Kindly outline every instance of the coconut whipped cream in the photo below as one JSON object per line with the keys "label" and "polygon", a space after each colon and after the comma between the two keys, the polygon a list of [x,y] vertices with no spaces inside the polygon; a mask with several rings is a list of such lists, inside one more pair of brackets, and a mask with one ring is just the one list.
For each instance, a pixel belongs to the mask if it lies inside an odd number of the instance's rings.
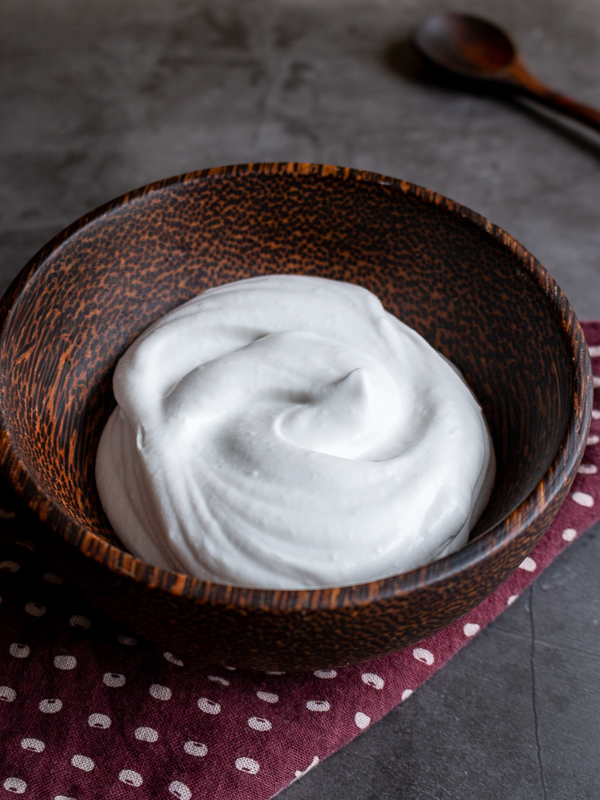
{"label": "coconut whipped cream", "polygon": [[489,435],[480,407],[457,370],[413,330],[385,311],[375,295],[356,285],[300,275],[274,275],[235,282],[206,291],[156,322],[134,342],[117,364],[113,385],[118,405],[101,436],[96,466],[98,491],[107,516],[126,547],[151,564],[180,571],[205,580],[246,587],[292,589],[341,586],[383,578],[426,564],[462,547],[488,499],[494,475],[494,459]]}

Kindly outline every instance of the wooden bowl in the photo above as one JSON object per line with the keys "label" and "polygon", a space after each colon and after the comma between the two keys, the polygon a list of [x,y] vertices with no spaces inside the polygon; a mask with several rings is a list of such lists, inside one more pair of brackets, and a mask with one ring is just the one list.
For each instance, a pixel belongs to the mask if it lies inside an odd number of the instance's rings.
{"label": "wooden bowl", "polygon": [[[266,164],[215,169],[172,178],[127,194],[80,219],[45,246],[20,273],[0,305],[0,462],[10,483],[36,516],[47,555],[61,565],[71,583],[103,611],[136,633],[190,658],[250,668],[291,670],[323,668],[367,660],[418,642],[472,609],[513,572],[541,537],[565,498],[582,457],[591,413],[591,364],[582,331],[563,293],[541,265],[509,235],[468,209],[417,186],[370,173],[306,164]],[[379,295],[387,309],[412,326],[459,367],[482,405],[494,440],[498,466],[493,496],[468,545],[457,553],[409,573],[366,584],[326,590],[274,591],[237,588],[203,582],[146,564],[122,549],[100,506],[93,476],[98,437],[114,404],[110,381],[117,358],[152,321],[205,289],[229,281],[274,272],[316,275],[358,283]]]}

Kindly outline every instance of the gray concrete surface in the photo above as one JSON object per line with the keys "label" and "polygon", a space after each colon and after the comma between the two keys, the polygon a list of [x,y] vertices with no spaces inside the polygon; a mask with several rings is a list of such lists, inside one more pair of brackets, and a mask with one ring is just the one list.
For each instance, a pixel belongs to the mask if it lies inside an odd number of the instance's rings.
{"label": "gray concrete surface", "polygon": [[[596,0],[466,0],[459,4],[444,0],[110,0],[91,4],[75,0],[3,0],[0,39],[0,291],[49,237],[86,211],[131,188],[177,173],[210,166],[261,160],[318,161],[363,168],[410,180],[448,195],[490,218],[526,245],[554,275],[582,318],[600,318],[600,138],[527,105],[468,95],[426,82],[405,44],[408,33],[429,12],[456,7],[494,19],[510,29],[534,72],[557,88],[600,108],[600,3]],[[599,593],[600,528],[573,545],[527,593],[400,708],[280,795],[283,800],[318,798],[357,800],[499,800],[600,799]]]}

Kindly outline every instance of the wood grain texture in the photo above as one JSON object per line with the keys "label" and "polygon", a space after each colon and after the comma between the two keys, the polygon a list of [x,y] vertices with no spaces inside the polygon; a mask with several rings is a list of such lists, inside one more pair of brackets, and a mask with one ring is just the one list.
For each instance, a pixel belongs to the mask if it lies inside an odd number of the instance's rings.
{"label": "wood grain texture", "polygon": [[[581,330],[564,295],[539,263],[512,238],[486,220],[442,196],[405,182],[363,172],[306,164],[269,164],[227,167],[175,177],[124,196],[80,219],[46,246],[21,272],[0,306],[0,460],[6,476],[40,522],[39,535],[49,555],[67,568],[71,582],[107,613],[140,634],[188,657],[262,669],[309,669],[363,661],[413,643],[446,626],[486,597],[514,570],[543,534],[566,496],[582,456],[591,412],[590,362]],[[412,326],[460,368],[484,408],[497,453],[498,475],[492,498],[467,548],[407,575],[343,589],[289,592],[250,590],[205,583],[145,564],[122,550],[101,509],[94,484],[94,460],[100,432],[114,405],[110,383],[117,358],[152,321],[205,289],[228,281],[275,272],[300,273],[356,282],[376,293],[390,311]]]}

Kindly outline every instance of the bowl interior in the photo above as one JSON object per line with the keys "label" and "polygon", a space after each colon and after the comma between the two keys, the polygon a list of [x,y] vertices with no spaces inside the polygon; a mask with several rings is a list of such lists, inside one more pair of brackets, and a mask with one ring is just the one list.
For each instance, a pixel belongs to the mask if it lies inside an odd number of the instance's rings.
{"label": "bowl interior", "polygon": [[572,398],[572,360],[558,316],[533,269],[533,260],[507,237],[470,212],[414,186],[340,170],[246,168],[194,174],[139,191],[78,222],[34,259],[5,302],[7,312],[0,353],[0,405],[12,448],[41,493],[62,508],[69,517],[110,542],[119,544],[99,504],[94,478],[94,462],[99,434],[114,405],[110,380],[117,358],[152,321],[205,289],[229,281],[273,272],[315,275],[362,284],[381,298],[387,309],[412,326],[459,368],[483,406],[495,446],[498,468],[493,496],[473,535],[499,523],[532,491],[552,462],[566,429]]}

